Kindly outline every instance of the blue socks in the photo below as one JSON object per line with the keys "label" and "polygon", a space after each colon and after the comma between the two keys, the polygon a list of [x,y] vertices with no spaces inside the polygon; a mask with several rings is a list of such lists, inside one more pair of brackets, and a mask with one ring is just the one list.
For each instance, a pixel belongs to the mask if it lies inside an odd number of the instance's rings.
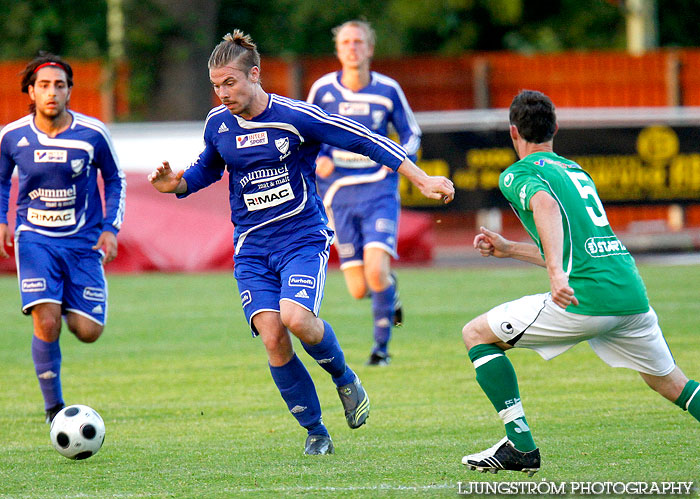
{"label": "blue socks", "polygon": [[336,336],[331,326],[324,320],[324,335],[320,343],[313,345],[301,342],[302,346],[310,356],[316,360],[321,367],[330,373],[335,384],[339,387],[353,382],[356,374],[347,366],[343,352],[339,344]]}
{"label": "blue socks", "polygon": [[391,330],[393,322],[393,310],[395,295],[395,284],[392,284],[382,292],[372,292],[371,296],[372,300],[372,308],[374,320],[374,336],[375,344],[373,349],[373,353],[377,353],[388,354],[388,345],[391,335]]}
{"label": "blue socks", "polygon": [[45,411],[63,403],[62,391],[60,377],[61,360],[62,358],[58,340],[50,343],[33,336],[31,350],[36,373],[45,404]]}
{"label": "blue socks", "polygon": [[277,367],[269,365],[272,377],[291,413],[297,420],[302,427],[306,428],[309,434],[318,435],[328,435],[328,431],[322,423],[320,403],[311,377],[303,364],[295,353],[292,358],[287,364]]}

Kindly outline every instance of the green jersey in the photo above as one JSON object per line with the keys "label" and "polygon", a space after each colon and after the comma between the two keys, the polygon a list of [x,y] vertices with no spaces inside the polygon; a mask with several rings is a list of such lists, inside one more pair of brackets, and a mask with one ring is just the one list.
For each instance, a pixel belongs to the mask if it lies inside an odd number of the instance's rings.
{"label": "green jersey", "polygon": [[569,277],[569,283],[579,301],[579,306],[569,305],[566,311],[587,315],[628,315],[648,312],[649,306],[646,290],[633,258],[612,230],[592,179],[578,164],[550,152],[532,153],[508,168],[499,177],[499,187],[544,257],[541,242],[530,206],[531,196],[540,191],[545,191],[559,203],[563,226],[563,268]]}

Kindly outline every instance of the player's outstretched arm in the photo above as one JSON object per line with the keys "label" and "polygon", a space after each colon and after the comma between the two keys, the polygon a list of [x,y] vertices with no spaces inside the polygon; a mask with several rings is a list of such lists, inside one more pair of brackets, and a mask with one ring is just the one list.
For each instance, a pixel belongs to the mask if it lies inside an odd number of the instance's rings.
{"label": "player's outstretched arm", "polygon": [[8,225],[4,223],[0,223],[0,258],[8,258],[9,255],[5,247],[12,247],[12,236],[9,230]]}
{"label": "player's outstretched arm", "polygon": [[168,161],[163,161],[162,165],[157,167],[155,170],[148,175],[148,179],[155,189],[163,193],[175,193],[180,194],[187,191],[187,181],[183,178],[184,170],[175,173],[172,171]]}
{"label": "player's outstretched arm", "polygon": [[413,162],[410,159],[406,158],[396,171],[403,175],[420,190],[423,195],[431,199],[443,199],[446,204],[453,200],[455,193],[453,182],[442,176],[429,176]]}
{"label": "player's outstretched arm", "polygon": [[545,263],[540,254],[537,246],[531,243],[517,242],[506,239],[501,235],[482,226],[480,229],[480,233],[475,236],[473,243],[474,248],[479,251],[482,256],[487,257],[491,256],[499,258],[512,258],[544,267]]}

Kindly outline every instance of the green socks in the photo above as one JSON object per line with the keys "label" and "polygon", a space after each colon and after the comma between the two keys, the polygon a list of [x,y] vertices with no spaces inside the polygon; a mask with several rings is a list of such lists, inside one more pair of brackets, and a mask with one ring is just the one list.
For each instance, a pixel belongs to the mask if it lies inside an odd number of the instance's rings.
{"label": "green socks", "polygon": [[[491,344],[482,344],[475,346],[469,350],[468,355],[476,370],[476,380],[497,411],[505,424],[506,435],[518,451],[527,452],[537,449],[526,421],[520,397],[516,374],[511,363],[500,348]],[[700,395],[696,398],[700,401]]]}
{"label": "green socks", "polygon": [[685,411],[686,410],[700,422],[700,383],[690,379],[685,386],[680,396],[674,403],[680,407]]}

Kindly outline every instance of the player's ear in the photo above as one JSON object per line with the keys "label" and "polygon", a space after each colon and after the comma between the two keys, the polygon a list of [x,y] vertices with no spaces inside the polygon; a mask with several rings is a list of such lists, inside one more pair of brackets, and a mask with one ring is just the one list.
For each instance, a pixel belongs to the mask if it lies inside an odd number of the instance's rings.
{"label": "player's ear", "polygon": [[260,80],[260,68],[257,66],[253,66],[249,71],[249,79],[250,79],[252,83],[258,83]]}
{"label": "player's ear", "polygon": [[35,100],[35,98],[34,85],[29,85],[27,88],[27,92],[32,102],[36,101]]}
{"label": "player's ear", "polygon": [[555,128],[553,136],[555,136],[559,129],[559,126],[557,121],[555,124]]}
{"label": "player's ear", "polygon": [[517,141],[519,134],[517,127],[515,125],[511,124],[509,128],[510,132],[510,136],[512,140]]}

